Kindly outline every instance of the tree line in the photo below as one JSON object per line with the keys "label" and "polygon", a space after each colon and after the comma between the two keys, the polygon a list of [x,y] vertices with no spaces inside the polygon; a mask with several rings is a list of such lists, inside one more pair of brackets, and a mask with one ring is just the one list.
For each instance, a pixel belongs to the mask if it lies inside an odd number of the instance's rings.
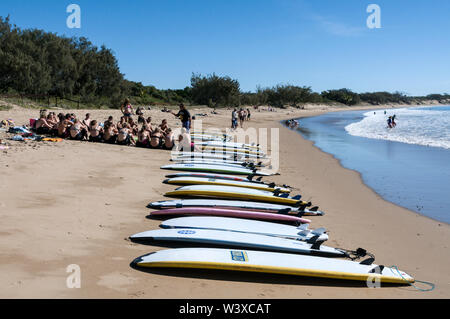
{"label": "tree line", "polygon": [[265,88],[257,87],[256,92],[243,92],[238,81],[227,76],[192,74],[190,86],[176,90],[163,90],[125,79],[118,66],[118,62],[112,51],[104,46],[98,47],[94,45],[86,38],[66,37],[36,29],[22,30],[15,25],[11,25],[9,17],[4,18],[0,17],[0,93],[17,93],[22,95],[49,96],[79,100],[83,105],[93,107],[98,106],[119,107],[122,100],[127,96],[134,104],[145,105],[163,105],[183,103],[215,107],[249,105],[269,105],[274,107],[299,106],[308,103],[337,103],[350,106],[362,103],[374,104],[399,103],[410,104],[429,99],[444,101],[450,100],[450,94],[435,94],[424,97],[411,97],[399,92],[392,93],[386,92],[356,93],[348,89],[329,90],[319,93],[312,91],[309,86],[279,85]]}

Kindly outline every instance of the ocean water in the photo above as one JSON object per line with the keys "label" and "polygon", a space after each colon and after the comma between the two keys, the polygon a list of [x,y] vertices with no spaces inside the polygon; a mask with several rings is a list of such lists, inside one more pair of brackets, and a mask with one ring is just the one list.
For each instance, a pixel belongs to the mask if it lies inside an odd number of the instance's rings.
{"label": "ocean water", "polygon": [[[450,105],[441,107],[420,107],[397,109],[380,110],[336,112],[314,117],[298,119],[300,126],[297,130],[307,139],[314,141],[315,146],[337,158],[344,167],[360,172],[364,183],[385,199],[398,205],[439,221],[450,223]],[[397,126],[390,130],[387,125],[387,117],[395,114]]]}

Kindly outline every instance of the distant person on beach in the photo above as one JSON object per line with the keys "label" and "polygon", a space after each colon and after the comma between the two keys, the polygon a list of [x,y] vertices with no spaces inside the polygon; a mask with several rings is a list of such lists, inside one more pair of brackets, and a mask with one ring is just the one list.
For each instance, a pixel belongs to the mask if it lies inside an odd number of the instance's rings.
{"label": "distant person on beach", "polygon": [[117,137],[117,144],[122,145],[135,145],[135,142],[131,127],[127,122],[119,131],[119,133]]}
{"label": "distant person on beach", "polygon": [[157,127],[152,133],[151,135],[150,142],[150,147],[153,148],[158,148],[162,146],[162,142],[163,134],[160,129],[160,128]]}
{"label": "distant person on beach", "polygon": [[75,119],[74,123],[70,128],[70,135],[71,139],[76,140],[83,141],[88,139],[88,133],[86,128],[84,127],[79,119]]}
{"label": "distant person on beach", "polygon": [[41,113],[40,116],[40,117],[36,123],[36,133],[39,134],[49,134],[52,128],[52,124],[51,126],[47,121],[47,117],[45,113]]}
{"label": "distant person on beach", "polygon": [[238,113],[240,125],[241,128],[243,128],[243,123],[245,120],[246,114],[245,116],[245,111],[241,108]]}
{"label": "distant person on beach", "polygon": [[191,126],[191,119],[192,121],[191,115],[182,102],[179,106],[180,109],[178,113],[175,113],[171,111],[169,112],[180,119],[182,123],[182,127],[185,128],[188,133],[190,132]]}
{"label": "distant person on beach", "polygon": [[90,125],[91,119],[90,117],[90,113],[88,113],[85,115],[85,119],[82,122],[82,123],[85,127],[89,127]]}
{"label": "distant person on beach", "polygon": [[117,137],[118,131],[112,122],[105,122],[104,129],[104,133],[103,138],[105,142],[111,144],[115,144]]}
{"label": "distant person on beach", "polygon": [[238,123],[238,116],[237,109],[235,108],[232,113],[232,128],[234,131],[237,127]]}
{"label": "distant person on beach", "polygon": [[250,121],[251,115],[250,110],[251,109],[247,108],[247,121]]}
{"label": "distant person on beach", "polygon": [[136,111],[136,115],[140,116],[144,115],[144,108],[140,106],[141,107],[138,107]]}
{"label": "distant person on beach", "polygon": [[138,141],[136,142],[136,146],[139,147],[149,147],[150,145],[150,133],[146,128],[144,124],[141,129],[138,133]]}
{"label": "distant person on beach", "polygon": [[103,138],[103,129],[96,120],[92,120],[91,122],[90,120],[89,131],[89,135],[90,133],[89,140],[89,141],[94,142],[101,142]]}
{"label": "distant person on beach", "polygon": [[171,150],[174,146],[175,145],[174,140],[174,132],[173,134],[172,129],[169,128],[168,127],[167,132],[164,137],[164,143],[163,145],[164,149]]}
{"label": "distant person on beach", "polygon": [[133,108],[130,103],[129,99],[125,99],[125,100],[121,107],[121,112],[122,112],[124,117],[131,117],[133,112]]}

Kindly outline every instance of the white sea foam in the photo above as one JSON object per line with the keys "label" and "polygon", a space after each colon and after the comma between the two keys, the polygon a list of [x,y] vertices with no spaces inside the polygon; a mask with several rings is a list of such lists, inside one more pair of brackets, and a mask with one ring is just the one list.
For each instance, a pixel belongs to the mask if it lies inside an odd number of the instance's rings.
{"label": "white sea foam", "polygon": [[[386,116],[383,110],[378,110],[365,113],[362,121],[350,124],[344,128],[350,135],[375,139],[380,139],[413,144],[445,148],[450,150],[450,110],[441,110],[439,109],[427,110],[416,108],[406,108],[402,109],[388,110]],[[396,116],[395,122],[398,124],[395,128],[389,129],[387,125],[387,118],[395,114]]]}

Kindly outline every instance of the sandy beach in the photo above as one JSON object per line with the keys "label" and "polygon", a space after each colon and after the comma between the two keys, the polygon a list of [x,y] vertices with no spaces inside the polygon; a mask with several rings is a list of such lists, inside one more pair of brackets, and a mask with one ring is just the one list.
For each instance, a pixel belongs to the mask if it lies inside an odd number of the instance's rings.
{"label": "sandy beach", "polygon": [[[16,142],[5,140],[6,135],[1,133],[0,137],[10,148],[0,152],[0,208],[2,220],[0,229],[0,298],[260,298],[450,298],[450,228],[447,224],[430,219],[386,201],[365,185],[357,172],[343,168],[334,157],[319,150],[297,133],[281,125],[280,121],[292,118],[317,115],[325,112],[357,108],[332,108],[328,106],[307,106],[305,110],[291,108],[270,112],[265,110],[252,112],[252,119],[244,125],[259,128],[278,128],[280,140],[280,175],[264,179],[294,187],[293,193],[300,193],[327,213],[321,217],[311,217],[312,228],[325,227],[329,232],[328,246],[349,249],[364,248],[376,256],[376,263],[388,266],[395,265],[419,280],[435,283],[436,287],[432,292],[421,292],[410,286],[369,289],[363,285],[346,282],[272,275],[186,270],[158,270],[146,272],[132,269],[129,264],[134,258],[166,247],[138,245],[127,240],[130,235],[146,230],[157,229],[160,222],[146,218],[150,210],[145,207],[150,202],[164,199],[163,193],[175,187],[161,183],[167,172],[160,169],[170,158],[169,151],[64,140],[60,143],[42,142]],[[208,113],[200,118],[204,127],[227,128],[230,122],[231,110],[219,109],[214,116],[209,110],[190,108],[191,114]],[[11,118],[18,125],[28,124],[30,118],[36,118],[40,111],[15,107],[8,111],[0,111],[0,120]],[[121,115],[119,110],[63,110],[75,113],[80,119],[89,112],[92,118],[103,121],[111,114],[117,121]],[[68,265],[78,265],[81,270],[81,289],[68,289],[66,283]],[[175,117],[159,110],[145,112],[158,125],[164,117],[173,129],[182,126]],[[418,282],[419,287],[428,288]]]}

